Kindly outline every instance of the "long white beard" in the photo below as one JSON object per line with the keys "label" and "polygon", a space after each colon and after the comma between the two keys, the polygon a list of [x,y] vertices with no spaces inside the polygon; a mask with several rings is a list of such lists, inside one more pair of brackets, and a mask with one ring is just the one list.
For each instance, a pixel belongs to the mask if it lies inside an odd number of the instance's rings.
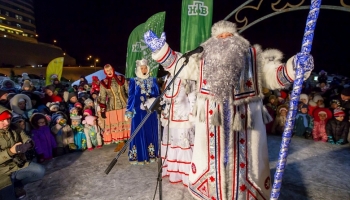
{"label": "long white beard", "polygon": [[214,95],[217,100],[222,101],[227,101],[232,95],[233,89],[239,80],[242,68],[245,64],[246,60],[246,55],[249,49],[249,42],[243,38],[239,36],[235,36],[221,39],[214,37],[210,38],[204,43],[200,46],[203,46],[204,50],[203,56],[205,61],[204,76],[208,83],[211,91]]}

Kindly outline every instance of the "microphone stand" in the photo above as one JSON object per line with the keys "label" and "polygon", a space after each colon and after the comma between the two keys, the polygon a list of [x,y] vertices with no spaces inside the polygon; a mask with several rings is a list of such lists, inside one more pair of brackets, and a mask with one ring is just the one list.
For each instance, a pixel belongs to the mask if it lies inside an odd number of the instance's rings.
{"label": "microphone stand", "polygon": [[[166,91],[170,89],[171,84],[175,81],[177,77],[185,66],[187,65],[189,58],[185,56],[185,60],[182,65],[169,83],[161,94],[157,97],[148,110],[146,115],[137,127],[130,136],[130,137],[126,142],[122,149],[118,152],[116,156],[110,163],[104,172],[108,174],[117,162],[119,158],[126,150],[130,144],[133,139],[137,134],[151,114],[156,110],[156,104],[158,107],[158,112],[160,113],[161,108],[159,104],[162,97],[165,95]],[[161,158],[159,158],[158,167],[160,172],[158,175],[157,181],[161,183],[162,183],[162,178],[160,169],[162,165],[162,163]],[[160,132],[160,117],[161,116],[157,115],[158,121],[158,134],[161,135]],[[160,183],[159,192],[159,196],[161,200],[162,197],[162,187]],[[159,145],[158,150],[159,148],[159,157],[162,157],[161,156],[160,151],[161,153],[161,146]],[[161,137],[159,137],[159,144],[162,144],[161,143]]]}

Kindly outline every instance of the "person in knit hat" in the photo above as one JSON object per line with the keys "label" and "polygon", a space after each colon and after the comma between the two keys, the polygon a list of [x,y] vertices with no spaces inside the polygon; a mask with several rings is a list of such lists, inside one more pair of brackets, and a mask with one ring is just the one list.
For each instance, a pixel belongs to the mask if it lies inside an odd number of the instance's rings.
{"label": "person in knit hat", "polygon": [[313,115],[314,121],[314,127],[312,131],[312,134],[314,141],[318,141],[327,142],[328,138],[326,131],[326,125],[327,123],[332,117],[333,116],[331,111],[327,108],[316,108],[314,111]]}
{"label": "person in knit hat", "polygon": [[[15,199],[24,198],[26,195],[24,188],[25,185],[29,183],[34,182],[43,178],[45,174],[45,168],[37,163],[27,161],[24,154],[31,149],[34,148],[34,144],[28,136],[22,131],[18,135],[10,126],[10,121],[12,117],[12,112],[6,108],[2,106],[0,106],[0,151],[0,174],[1,178],[0,185],[0,199]],[[23,166],[19,166],[15,161],[14,158],[19,158],[23,159]]]}
{"label": "person in knit hat", "polygon": [[72,107],[69,112],[70,112],[70,117],[79,115],[78,110],[76,107]]}
{"label": "person in knit hat", "polygon": [[85,109],[83,113],[83,116],[93,116],[91,109]]}
{"label": "person in knit hat", "polygon": [[28,80],[24,80],[22,87],[22,91],[32,91],[33,89],[32,83]]}
{"label": "person in knit hat", "polygon": [[295,122],[292,134],[298,136],[303,136],[307,139],[311,138],[312,135],[311,135],[313,128],[314,123],[313,118],[313,117],[308,114],[308,105],[304,104],[303,104],[297,114],[295,118]]}
{"label": "person in knit hat", "polygon": [[46,103],[51,102],[61,102],[63,101],[61,97],[56,95],[54,92],[55,92],[55,87],[52,85],[48,85],[50,86],[45,87],[45,96],[43,100],[43,102],[46,106]]}
{"label": "person in knit hat", "polygon": [[54,156],[60,156],[64,154],[66,154],[74,150],[76,150],[76,146],[74,143],[74,134],[72,129],[67,123],[67,119],[68,119],[63,112],[58,112],[52,115],[51,131],[55,137],[57,145],[57,147],[54,151]]}
{"label": "person in knit hat", "polygon": [[81,103],[80,102],[76,102],[74,105],[75,109],[76,107],[80,116],[81,115],[83,114],[83,107]]}
{"label": "person in knit hat", "polygon": [[92,111],[92,115],[95,116],[96,116],[95,108],[95,104],[94,101],[89,98],[85,100],[84,103],[84,110],[86,109],[90,109]]}
{"label": "person in knit hat", "polygon": [[87,147],[86,141],[86,137],[84,132],[84,128],[82,124],[81,123],[82,116],[78,116],[80,115],[76,116],[71,116],[71,127],[73,131],[74,135],[74,142],[77,148],[75,149],[80,150],[85,150]]}
{"label": "person in knit hat", "polygon": [[56,112],[60,110],[59,109],[60,104],[57,102],[48,102],[46,105],[49,109],[51,113],[51,114]]}
{"label": "person in knit hat", "polygon": [[278,105],[286,104],[285,103],[288,96],[288,93],[286,91],[282,90],[280,92],[279,90],[278,101],[279,102]]}
{"label": "person in knit hat", "polygon": [[84,121],[82,122],[84,125],[84,131],[86,138],[87,147],[89,151],[93,150],[93,147],[100,148],[102,147],[102,142],[101,131],[97,125],[97,123],[96,121],[97,117],[93,116],[86,116]]}
{"label": "person in knit hat", "polygon": [[329,120],[326,125],[326,131],[328,138],[328,142],[332,144],[335,144],[342,145],[346,143],[349,130],[349,122],[345,120],[344,121],[345,116],[345,112],[343,110],[339,109],[335,109],[333,114],[334,118],[334,119]]}
{"label": "person in knit hat", "polygon": [[313,115],[313,111],[317,108],[323,108],[325,107],[324,102],[324,100],[322,96],[317,94],[313,97],[313,99],[309,101],[308,108],[309,109],[308,114],[312,116]]}
{"label": "person in knit hat", "polygon": [[272,134],[281,135],[282,135],[287,118],[288,106],[284,104],[283,104],[278,107],[276,113],[277,111],[276,119],[275,117],[271,132]]}

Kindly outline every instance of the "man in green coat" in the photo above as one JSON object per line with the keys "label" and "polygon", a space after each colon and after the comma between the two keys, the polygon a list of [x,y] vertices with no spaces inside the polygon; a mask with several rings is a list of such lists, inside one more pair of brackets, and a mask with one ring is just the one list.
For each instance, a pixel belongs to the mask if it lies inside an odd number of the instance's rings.
{"label": "man in green coat", "polygon": [[24,153],[29,149],[33,148],[33,143],[31,140],[23,131],[19,134],[9,128],[12,115],[11,111],[4,107],[0,105],[0,199],[20,199],[25,197],[26,193],[24,189],[24,185],[42,179],[45,173],[45,168],[37,163],[31,162],[26,161]]}

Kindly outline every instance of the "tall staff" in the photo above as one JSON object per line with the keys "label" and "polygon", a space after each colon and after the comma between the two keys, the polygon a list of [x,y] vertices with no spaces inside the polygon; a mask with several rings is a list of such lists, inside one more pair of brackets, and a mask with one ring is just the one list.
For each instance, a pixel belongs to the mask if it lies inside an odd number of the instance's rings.
{"label": "tall staff", "polygon": [[311,4],[310,9],[307,20],[303,39],[301,51],[295,56],[294,63],[296,67],[296,78],[293,85],[293,89],[291,95],[291,100],[289,106],[289,110],[280,148],[279,158],[277,163],[276,170],[274,177],[274,181],[271,193],[270,200],[277,200],[280,194],[280,187],[281,189],[283,175],[288,155],[289,145],[291,141],[292,131],[294,124],[299,99],[301,91],[305,73],[310,73],[313,69],[313,57],[309,55],[312,48],[312,44],[316,23],[318,16],[321,4],[321,0],[311,0]]}

